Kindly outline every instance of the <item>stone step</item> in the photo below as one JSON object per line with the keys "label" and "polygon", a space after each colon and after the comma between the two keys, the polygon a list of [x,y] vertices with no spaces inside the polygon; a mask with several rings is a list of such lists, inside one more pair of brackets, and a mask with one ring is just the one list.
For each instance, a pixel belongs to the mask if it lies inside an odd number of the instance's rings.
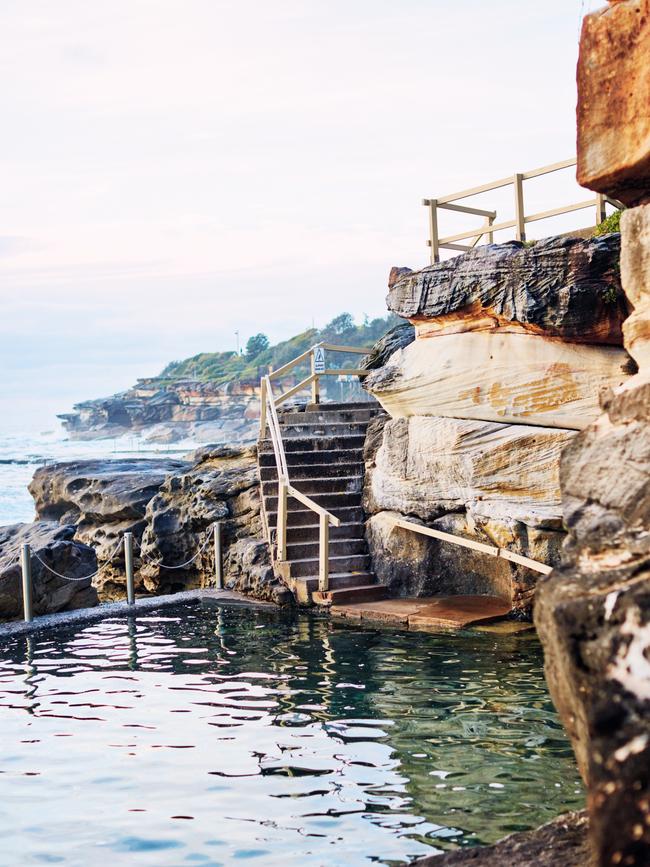
{"label": "stone step", "polygon": [[[320,530],[319,524],[312,523],[307,525],[288,526],[287,531],[287,544],[318,542]],[[365,524],[361,521],[353,523],[343,523],[338,527],[330,526],[329,531],[330,540],[341,539],[357,539],[361,540],[365,538]],[[312,512],[313,518],[318,517]]]}
{"label": "stone step", "polygon": [[386,599],[387,595],[387,589],[384,585],[380,585],[375,583],[354,587],[334,589],[322,593],[317,590],[312,593],[312,601],[317,605],[329,606],[358,604],[374,602]]}
{"label": "stone step", "polygon": [[[320,436],[316,438],[309,436],[301,436],[292,437],[283,442],[288,461],[290,453],[311,451],[316,452],[327,452],[354,449],[363,449],[365,440],[365,434],[353,434],[349,435],[340,435]],[[273,454],[273,446],[270,438],[263,438],[258,445],[258,454]]]}
{"label": "stone step", "polygon": [[[302,479],[319,479],[358,476],[361,468],[360,461],[349,463],[317,463],[290,465],[289,473],[292,483]],[[278,477],[277,468],[273,466],[260,466],[260,477],[262,481],[277,481]]]}
{"label": "stone step", "polygon": [[[334,493],[361,493],[364,478],[358,474],[353,476],[305,478],[295,480],[295,488],[302,494],[312,497],[317,494]],[[278,492],[278,485],[277,480],[265,480],[261,482],[263,497],[276,497]],[[290,496],[289,500],[296,499]]]}
{"label": "stone step", "polygon": [[306,424],[313,425],[341,423],[347,424],[360,422],[367,423],[378,414],[375,409],[359,409],[347,410],[331,411],[314,411],[316,410],[298,412],[294,411],[286,412],[279,415],[279,419],[281,426],[288,424]]}
{"label": "stone step", "polygon": [[307,424],[293,424],[281,425],[281,429],[283,440],[299,437],[306,438],[338,436],[364,436],[367,427],[367,423],[358,422],[354,423],[327,423],[311,425]]}
{"label": "stone step", "polygon": [[[360,554],[367,555],[367,544],[365,538],[358,538],[354,539],[346,538],[330,538],[329,549],[330,558],[335,557],[358,555]],[[287,559],[292,562],[304,559],[318,559],[319,555],[319,542],[317,540],[306,542],[287,542]]]}
{"label": "stone step", "polygon": [[[329,556],[329,564],[331,573],[345,573],[350,574],[367,572],[369,565],[370,558],[368,554],[353,554],[355,555],[333,556]],[[317,577],[319,569],[319,561],[317,557],[294,560],[290,561],[290,573],[292,578],[311,577]]]}
{"label": "stone step", "polygon": [[[376,584],[376,579],[373,573],[367,571],[365,572],[339,573],[331,572],[329,576],[329,592],[340,589],[355,588]],[[318,592],[318,586],[319,580],[317,576],[292,576],[290,582],[301,589],[305,593],[313,594],[314,592]]]}
{"label": "stone step", "polygon": [[[288,468],[311,464],[326,465],[328,469],[340,464],[361,464],[363,460],[363,448],[346,449],[318,450],[314,449],[310,450],[290,451],[286,452],[287,464]],[[276,468],[275,453],[271,450],[258,453],[260,468],[271,467]]]}
{"label": "stone step", "polygon": [[306,411],[316,411],[326,409],[330,411],[373,408],[377,412],[383,412],[382,408],[378,401],[373,397],[369,396],[369,400],[344,402],[329,402],[325,401],[316,404],[312,403],[308,403],[300,408]]}
{"label": "stone step", "polygon": [[[353,493],[321,493],[309,494],[307,495],[323,508],[333,513],[336,517],[340,517],[340,511],[347,508],[360,509],[362,496],[360,491]],[[278,499],[277,495],[264,497],[264,503],[267,514],[274,512],[277,513]],[[289,498],[289,503],[288,514],[290,517],[292,511],[291,506],[293,498]],[[312,516],[316,513],[308,509],[307,513]],[[303,511],[298,509],[296,507],[296,511]]]}
{"label": "stone step", "polygon": [[[311,510],[303,507],[299,504],[292,508],[292,504],[297,502],[290,498],[287,516],[287,524],[288,530],[299,527],[306,528],[313,525],[317,515]],[[359,504],[350,506],[338,506],[330,509],[335,516],[341,520],[341,526],[358,525],[364,528],[364,513]],[[266,513],[270,528],[274,529],[277,524],[277,501],[275,507],[272,511],[267,507]],[[330,527],[330,534],[334,533],[337,528]]]}

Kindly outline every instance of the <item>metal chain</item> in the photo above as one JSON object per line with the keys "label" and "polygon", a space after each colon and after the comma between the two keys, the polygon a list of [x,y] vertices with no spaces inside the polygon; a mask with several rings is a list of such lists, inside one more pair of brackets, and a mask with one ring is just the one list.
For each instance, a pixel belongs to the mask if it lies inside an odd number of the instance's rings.
{"label": "metal chain", "polygon": [[45,569],[55,576],[67,581],[86,581],[95,577],[101,573],[112,561],[122,545],[122,540],[119,540],[117,545],[107,560],[93,573],[89,575],[81,577],[72,577],[64,575],[51,568],[36,552],[32,551],[30,553]]}
{"label": "metal chain", "polygon": [[142,548],[141,544],[137,544],[141,551],[140,558],[143,562],[147,563],[161,569],[172,570],[179,570],[185,568],[193,563],[207,547],[211,541],[210,531],[208,531],[208,536],[204,543],[197,551],[194,556],[185,562],[177,565],[172,566],[164,564],[162,561],[157,562],[145,556],[142,552]]}

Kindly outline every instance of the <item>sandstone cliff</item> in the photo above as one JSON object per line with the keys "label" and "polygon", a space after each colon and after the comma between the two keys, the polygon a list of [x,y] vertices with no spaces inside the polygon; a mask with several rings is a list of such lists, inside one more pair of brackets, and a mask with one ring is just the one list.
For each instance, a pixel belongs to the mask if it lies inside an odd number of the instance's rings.
{"label": "sandstone cliff", "polygon": [[531,246],[515,243],[490,245],[419,271],[392,269],[387,305],[415,325],[416,340],[395,350],[383,364],[366,378],[364,385],[381,403],[390,417],[376,424],[366,448],[365,508],[369,516],[368,535],[377,574],[396,593],[424,595],[436,593],[494,594],[507,598],[515,610],[528,616],[538,575],[527,568],[431,540],[395,526],[395,517],[408,516],[437,529],[488,543],[552,566],[560,562],[564,533],[559,470],[561,451],[599,415],[599,391],[624,383],[636,368],[622,344],[622,324],[630,309],[620,285],[620,240],[617,234],[590,239],[551,238]]}

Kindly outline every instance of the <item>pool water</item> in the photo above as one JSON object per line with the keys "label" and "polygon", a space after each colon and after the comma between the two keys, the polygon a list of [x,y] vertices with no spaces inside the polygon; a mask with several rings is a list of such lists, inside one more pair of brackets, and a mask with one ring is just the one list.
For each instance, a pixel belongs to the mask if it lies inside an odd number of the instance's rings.
{"label": "pool water", "polygon": [[111,619],[74,629],[6,640],[0,647],[0,863],[88,865],[320,865],[403,864],[415,857],[453,848],[491,842],[511,832],[532,827],[584,802],[571,750],[547,695],[538,640],[532,632],[505,635],[478,631],[432,634],[388,631],[333,622],[323,617],[211,604],[165,609],[132,619]]}

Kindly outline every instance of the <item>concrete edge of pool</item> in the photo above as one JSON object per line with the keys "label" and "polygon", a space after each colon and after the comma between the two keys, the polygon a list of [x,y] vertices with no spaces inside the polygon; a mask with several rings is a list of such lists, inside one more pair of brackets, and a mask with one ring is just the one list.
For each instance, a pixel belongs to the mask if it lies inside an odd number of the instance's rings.
{"label": "concrete edge of pool", "polygon": [[0,624],[0,639],[23,635],[29,635],[45,630],[88,623],[114,616],[136,615],[163,607],[167,607],[190,602],[204,602],[215,601],[223,604],[242,606],[253,608],[278,609],[274,603],[255,600],[235,591],[206,589],[199,589],[172,594],[140,598],[130,605],[126,602],[104,603],[94,607],[61,612],[40,616],[31,622],[19,621],[10,621]]}

